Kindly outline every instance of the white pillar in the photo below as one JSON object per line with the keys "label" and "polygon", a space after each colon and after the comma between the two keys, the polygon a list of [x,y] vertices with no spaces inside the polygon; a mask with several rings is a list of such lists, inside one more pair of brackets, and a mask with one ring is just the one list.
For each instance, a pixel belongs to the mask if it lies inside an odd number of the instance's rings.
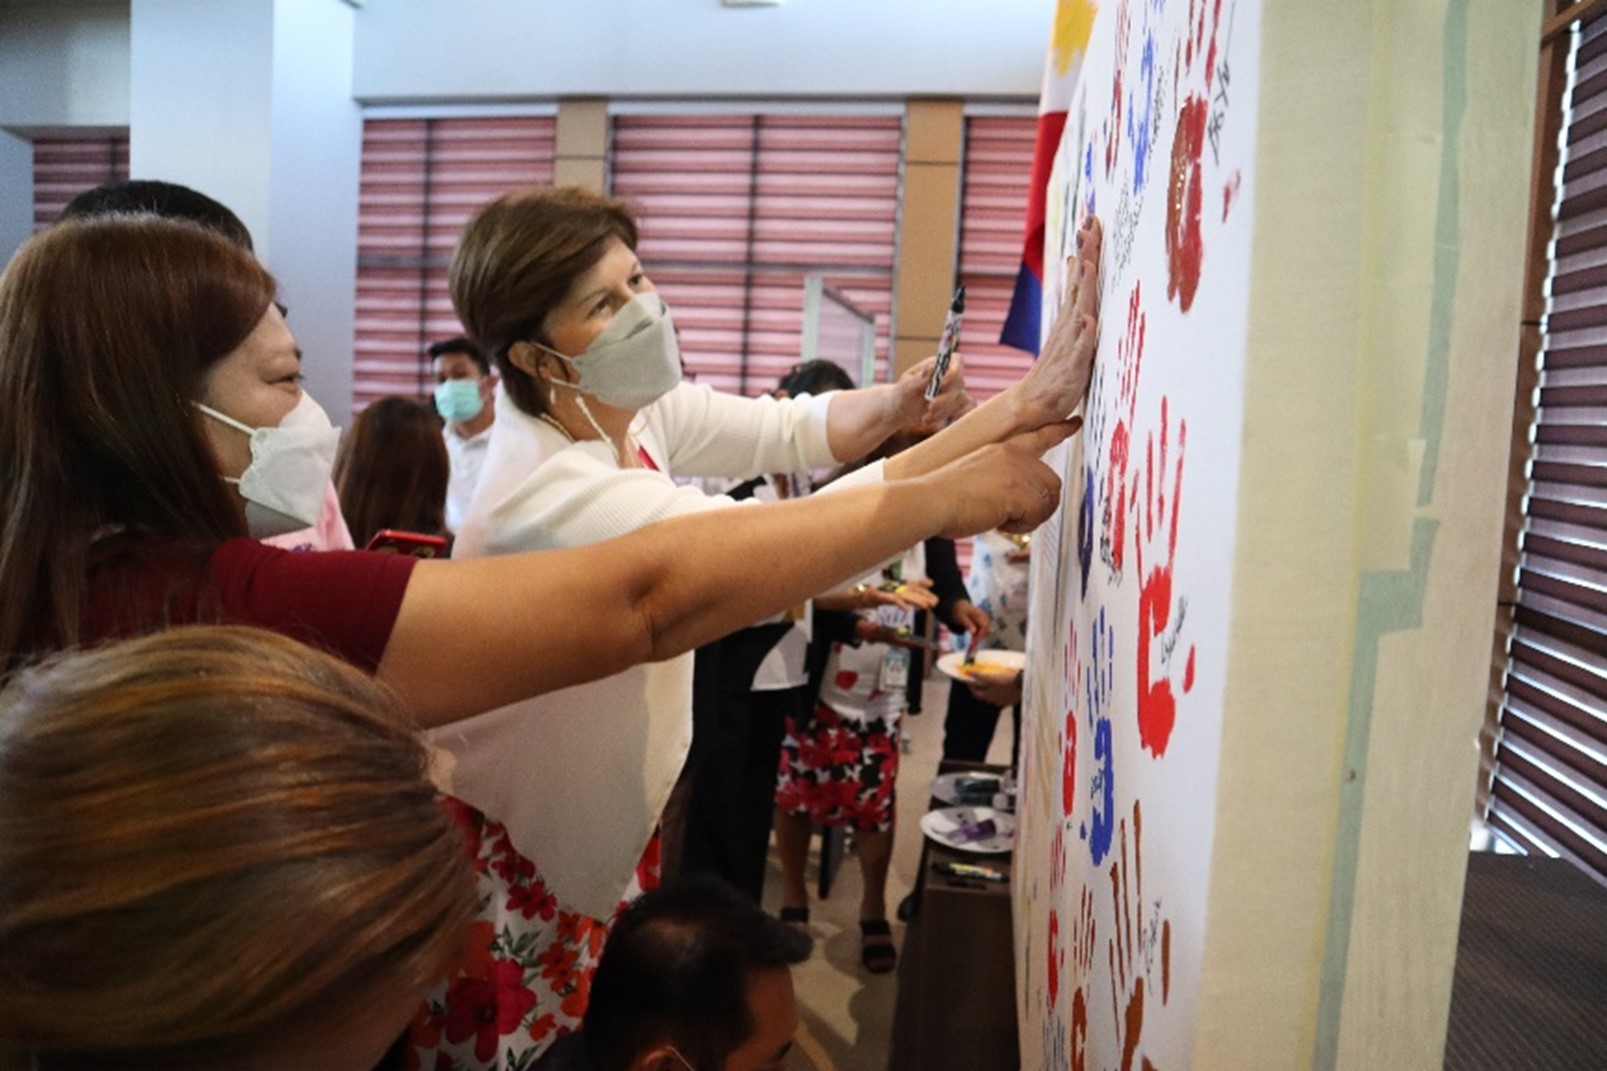
{"label": "white pillar", "polygon": [[32,172],[33,150],[31,141],[0,129],[0,264],[7,263],[16,250],[32,234],[33,212],[33,179]]}
{"label": "white pillar", "polygon": [[278,278],[291,325],[304,351],[307,385],[337,423],[345,424],[350,414],[361,115],[351,93],[355,10],[342,0],[133,0],[131,7],[130,177],[167,180],[191,186],[230,206],[251,230],[258,254]]}

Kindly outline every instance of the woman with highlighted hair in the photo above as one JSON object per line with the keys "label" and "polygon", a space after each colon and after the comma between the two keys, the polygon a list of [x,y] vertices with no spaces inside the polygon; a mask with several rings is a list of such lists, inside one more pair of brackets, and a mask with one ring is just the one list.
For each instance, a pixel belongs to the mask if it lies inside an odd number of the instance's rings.
{"label": "woman with highlighted hair", "polygon": [[[532,188],[506,195],[479,209],[461,235],[448,277],[454,306],[468,333],[496,363],[501,380],[491,447],[454,553],[472,557],[594,545],[672,518],[705,518],[731,523],[784,503],[742,505],[676,482],[676,477],[737,477],[812,470],[859,458],[904,426],[939,427],[970,407],[957,364],[933,401],[924,397],[933,362],[930,358],[890,385],[786,399],[736,397],[684,382],[672,314],[639,263],[637,223],[623,204],[586,189]],[[692,720],[692,657],[646,665],[452,725],[432,738],[454,754],[454,790],[504,829],[513,850],[537,872],[559,910],[599,926],[654,873],[658,823],[688,751]],[[1023,380],[897,458],[865,468],[804,504],[921,479],[980,450],[1074,430],[1067,418],[1086,393],[1094,351],[1099,231],[1093,223],[1083,234],[1085,266],[1039,362]],[[511,936],[498,950],[524,962],[531,978],[561,929],[516,912],[510,899],[497,915],[497,930]],[[740,554],[757,573],[783,565],[753,548]],[[568,1025],[584,1001],[551,1002],[556,1023]],[[589,970],[571,973],[561,996],[585,991]],[[895,557],[917,539],[879,556],[877,564]],[[464,1059],[463,1049],[438,1050],[451,1059]],[[782,556],[810,553],[802,544]]]}
{"label": "woman with highlighted hair", "polygon": [[55,1071],[138,1066],[183,1069],[295,1068],[299,1071],[370,1071],[414,1013],[422,996],[462,955],[477,902],[461,836],[428,774],[428,756],[405,710],[385,687],[336,659],[273,633],[245,628],[188,627],[53,659],[16,675],[0,695],[0,994],[0,1065]]}

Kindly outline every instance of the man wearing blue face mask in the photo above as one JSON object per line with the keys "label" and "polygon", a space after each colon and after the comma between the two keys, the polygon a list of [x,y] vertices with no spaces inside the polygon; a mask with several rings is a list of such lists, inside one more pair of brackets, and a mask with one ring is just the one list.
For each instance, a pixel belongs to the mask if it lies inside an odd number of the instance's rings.
{"label": "man wearing blue face mask", "polygon": [[496,379],[483,352],[468,338],[457,337],[433,343],[427,350],[437,382],[434,395],[435,406],[446,425],[443,433],[450,462],[450,476],[446,509],[446,526],[455,533],[460,528],[473,495],[488,448],[495,416],[494,392]]}

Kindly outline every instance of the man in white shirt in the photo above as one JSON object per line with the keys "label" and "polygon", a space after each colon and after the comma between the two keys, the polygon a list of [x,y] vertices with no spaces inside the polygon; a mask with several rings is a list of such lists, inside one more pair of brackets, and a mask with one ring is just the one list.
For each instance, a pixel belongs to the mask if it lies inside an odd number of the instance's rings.
{"label": "man in white shirt", "polygon": [[487,358],[473,342],[463,337],[455,337],[432,344],[427,350],[437,382],[434,397],[436,408],[445,423],[443,434],[450,461],[450,477],[446,508],[446,523],[449,530],[457,533],[467,511],[490,443],[491,429],[495,419],[494,390],[498,378],[491,372]]}

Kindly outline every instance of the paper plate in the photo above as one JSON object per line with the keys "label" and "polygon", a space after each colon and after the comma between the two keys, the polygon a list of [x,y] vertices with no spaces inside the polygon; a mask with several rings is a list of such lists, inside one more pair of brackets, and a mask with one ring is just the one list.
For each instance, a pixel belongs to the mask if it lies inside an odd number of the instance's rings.
{"label": "paper plate", "polygon": [[[955,850],[980,854],[995,854],[1012,851],[1015,820],[1010,814],[987,807],[951,807],[928,812],[921,818],[920,825],[924,834],[938,844]],[[975,830],[989,821],[994,825],[990,832],[979,835]]]}
{"label": "paper plate", "polygon": [[982,674],[1002,676],[1025,669],[1027,662],[1025,652],[1002,650],[980,650],[972,667],[962,667],[964,651],[951,652],[940,657],[937,662],[937,668],[951,678],[962,681],[970,681],[973,673],[980,670]]}
{"label": "paper plate", "polygon": [[[971,772],[956,772],[938,775],[933,781],[930,795],[950,806],[973,806],[982,805],[1013,811],[1015,784],[1013,777]],[[993,781],[994,787],[984,793],[980,789],[967,793],[967,788],[986,781]]]}

